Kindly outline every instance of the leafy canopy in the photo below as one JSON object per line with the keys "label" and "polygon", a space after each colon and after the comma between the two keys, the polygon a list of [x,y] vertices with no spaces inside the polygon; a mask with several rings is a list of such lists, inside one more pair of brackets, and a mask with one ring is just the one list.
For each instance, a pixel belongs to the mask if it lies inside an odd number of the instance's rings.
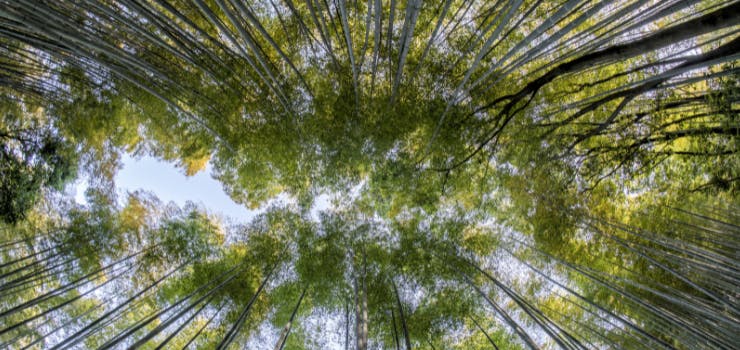
{"label": "leafy canopy", "polygon": [[[736,303],[738,231],[738,68],[740,5],[729,1],[444,0],[328,1],[150,0],[60,1],[0,0],[0,281],[0,341],[3,346],[36,348],[219,348],[349,348],[511,349],[530,348],[733,348],[740,312]],[[193,203],[180,208],[139,191],[120,197],[113,182],[124,152],[168,160],[191,176],[209,166],[232,199],[261,212],[247,224],[229,224]],[[62,191],[79,173],[91,179],[86,204],[77,204]],[[316,208],[320,195],[332,200],[327,208]]]}

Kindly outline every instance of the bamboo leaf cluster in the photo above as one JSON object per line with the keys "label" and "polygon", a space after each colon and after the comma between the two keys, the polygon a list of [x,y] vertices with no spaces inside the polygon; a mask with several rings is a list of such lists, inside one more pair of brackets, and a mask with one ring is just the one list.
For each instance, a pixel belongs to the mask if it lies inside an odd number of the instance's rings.
{"label": "bamboo leaf cluster", "polygon": [[[735,349],[740,331],[738,186],[740,3],[727,0],[495,0],[256,0],[0,0],[0,347],[18,349],[117,348],[430,349]],[[259,212],[254,218],[236,224],[193,202],[180,207],[142,191],[120,194],[114,181],[125,154],[166,160],[189,176],[208,168],[233,200]],[[75,200],[69,190],[82,177],[89,183],[84,204]]]}

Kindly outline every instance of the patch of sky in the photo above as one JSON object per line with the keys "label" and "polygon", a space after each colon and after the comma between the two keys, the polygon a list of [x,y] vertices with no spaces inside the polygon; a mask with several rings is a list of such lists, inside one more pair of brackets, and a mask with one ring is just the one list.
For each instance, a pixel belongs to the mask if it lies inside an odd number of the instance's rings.
{"label": "patch of sky", "polygon": [[[221,183],[211,176],[212,170],[210,164],[202,171],[192,176],[187,176],[172,163],[149,156],[137,157],[127,154],[123,154],[121,161],[122,166],[115,178],[119,198],[126,198],[126,193],[141,190],[153,193],[164,203],[173,202],[182,208],[188,201],[201,205],[211,213],[220,215],[227,221],[235,224],[246,223],[269,206],[269,203],[256,210],[250,210],[245,206],[235,202],[226,194]],[[326,210],[332,206],[331,195],[323,194],[316,197],[310,212],[313,219],[318,220],[320,211]],[[88,178],[80,178],[75,185],[74,194],[76,202],[82,204],[86,203],[85,192],[88,186]],[[285,205],[296,201],[286,195],[280,195],[274,200]]]}
{"label": "patch of sky", "polygon": [[[125,198],[125,193],[142,190],[154,193],[163,203],[172,202],[182,207],[189,201],[201,205],[210,212],[221,215],[229,221],[236,223],[245,223],[251,220],[259,211],[249,210],[244,206],[235,202],[225,193],[222,185],[211,176],[211,168],[210,163],[204,171],[188,177],[171,163],[152,157],[136,157],[126,154],[121,159],[122,167],[116,175],[115,181],[120,198]],[[87,187],[87,179],[80,179],[77,184],[75,198],[78,203],[85,203],[84,193]]]}

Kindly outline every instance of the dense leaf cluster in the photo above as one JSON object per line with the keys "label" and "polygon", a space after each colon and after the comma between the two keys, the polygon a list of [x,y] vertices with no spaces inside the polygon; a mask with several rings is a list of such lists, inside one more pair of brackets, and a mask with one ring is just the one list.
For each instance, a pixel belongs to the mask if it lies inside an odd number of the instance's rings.
{"label": "dense leaf cluster", "polygon": [[[740,177],[738,100],[740,4],[730,1],[422,0],[118,0],[72,1],[0,0],[0,348],[260,348],[455,349],[592,348],[733,349],[740,329],[737,194]],[[167,160],[190,176],[209,166],[234,200],[261,212],[248,223],[232,224],[192,203],[180,209],[147,193],[116,194],[115,175],[124,153]],[[90,179],[86,204],[78,204],[63,191],[80,174]],[[331,204],[317,209],[317,198],[329,197]]]}

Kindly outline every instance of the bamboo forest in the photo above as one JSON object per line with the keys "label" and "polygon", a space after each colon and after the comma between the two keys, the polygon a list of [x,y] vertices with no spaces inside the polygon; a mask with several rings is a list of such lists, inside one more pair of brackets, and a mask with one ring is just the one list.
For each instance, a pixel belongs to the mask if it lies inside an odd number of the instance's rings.
{"label": "bamboo forest", "polygon": [[[740,349],[740,0],[0,0],[0,349],[496,349]],[[233,221],[201,202],[174,203],[150,190],[121,190],[116,181],[125,159],[153,158],[189,177],[204,174],[252,216]]]}

